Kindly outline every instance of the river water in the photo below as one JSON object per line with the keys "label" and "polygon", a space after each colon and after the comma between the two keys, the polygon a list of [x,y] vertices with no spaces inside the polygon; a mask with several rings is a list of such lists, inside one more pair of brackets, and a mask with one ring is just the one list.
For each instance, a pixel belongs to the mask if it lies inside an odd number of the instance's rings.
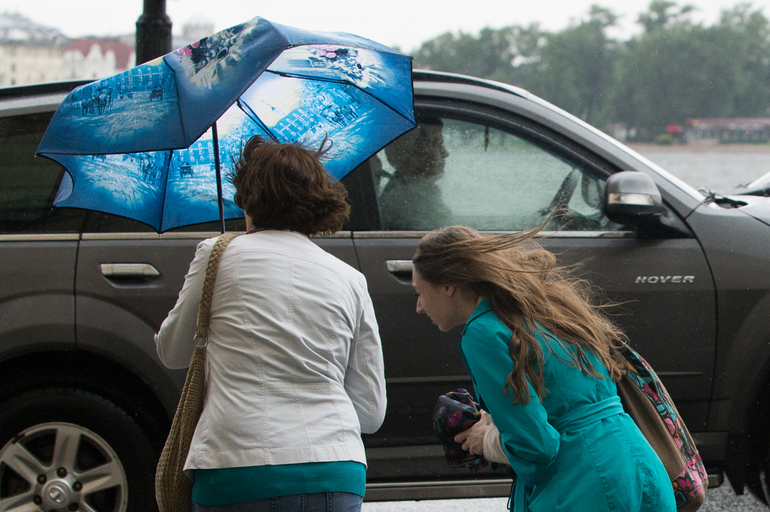
{"label": "river water", "polygon": [[770,171],[770,145],[702,145],[658,146],[650,144],[629,144],[630,147],[645,157],[697,189],[704,187],[716,191],[725,192],[741,184],[747,184]]}
{"label": "river water", "polygon": [[[640,154],[697,189],[704,187],[714,191],[726,192],[739,185],[749,183],[770,171],[770,146],[707,145],[701,146],[659,146],[648,144],[628,145]],[[362,512],[506,512],[507,498],[488,498],[484,499],[466,499],[365,503]],[[707,491],[707,500],[699,512],[767,512],[767,508],[751,495],[736,496],[726,480],[723,486]]]}

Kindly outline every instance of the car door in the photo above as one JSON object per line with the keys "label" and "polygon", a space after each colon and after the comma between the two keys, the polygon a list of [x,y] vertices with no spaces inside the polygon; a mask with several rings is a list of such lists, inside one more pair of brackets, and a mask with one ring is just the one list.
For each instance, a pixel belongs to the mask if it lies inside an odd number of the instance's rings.
{"label": "car door", "polygon": [[354,231],[354,245],[372,295],[383,340],[389,403],[384,427],[367,441],[370,479],[393,471],[385,466],[400,457],[397,446],[414,445],[409,461],[399,472],[404,476],[461,474],[448,469],[440,448],[425,446],[437,442],[430,420],[438,395],[471,384],[455,345],[461,340],[461,328],[442,334],[427,317],[415,314],[415,294],[411,286],[411,257],[424,231],[452,224],[469,226],[484,232],[519,231],[541,226],[559,206],[566,206],[568,214],[550,220],[538,242],[556,254],[560,265],[575,265],[576,274],[591,281],[604,300],[619,304],[611,310],[633,344],[660,373],[691,430],[696,431],[705,425],[715,344],[715,300],[713,283],[699,243],[685,228],[644,237],[631,228],[611,222],[603,213],[602,200],[607,176],[618,171],[601,156],[584,149],[581,144],[519,116],[473,104],[428,100],[415,103],[420,127],[392,143],[357,170],[359,182],[372,179],[366,208],[378,210],[367,228]]}
{"label": "car door", "polygon": [[63,168],[50,160],[34,157],[36,149],[52,114],[43,112],[31,114],[0,117],[0,251],[0,319],[1,357],[57,348],[74,349],[74,296],[75,260],[84,211],[52,209],[52,203],[64,172]]}

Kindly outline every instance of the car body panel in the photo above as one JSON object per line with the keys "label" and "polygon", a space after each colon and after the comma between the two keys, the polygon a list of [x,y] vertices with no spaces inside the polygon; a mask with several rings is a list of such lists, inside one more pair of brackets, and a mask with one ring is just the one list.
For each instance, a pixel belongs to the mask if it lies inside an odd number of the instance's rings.
{"label": "car body panel", "polygon": [[[32,237],[24,237],[17,235],[0,235],[0,260],[4,262],[0,269],[0,280],[3,284],[0,290],[0,336],[4,356],[52,348],[71,350],[75,348],[75,305],[72,291],[75,277],[75,261],[78,244],[78,235],[40,235]],[[46,340],[45,346],[37,345],[31,347],[30,340]]]}

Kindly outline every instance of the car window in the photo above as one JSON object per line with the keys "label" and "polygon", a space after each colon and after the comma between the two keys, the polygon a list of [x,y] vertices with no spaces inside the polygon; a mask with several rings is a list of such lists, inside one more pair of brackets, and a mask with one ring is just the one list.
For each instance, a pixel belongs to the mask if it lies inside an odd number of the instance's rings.
{"label": "car window", "polygon": [[81,209],[53,208],[53,201],[65,170],[61,165],[43,157],[35,157],[36,150],[51,117],[51,113],[0,118],[0,233],[13,234],[72,233],[79,232],[84,213]]}
{"label": "car window", "polygon": [[524,138],[500,128],[459,119],[423,117],[417,128],[400,137],[372,158],[369,163],[374,175],[382,230],[427,230],[454,224],[465,225],[480,230],[522,230],[540,226],[552,212],[561,206],[566,206],[567,214],[552,224],[551,229],[601,231],[621,229],[619,225],[611,223],[603,214],[602,201],[605,185],[604,179]]}
{"label": "car window", "polygon": [[[87,221],[84,225],[83,231],[89,233],[156,233],[155,228],[147,224],[131,219],[107,213],[99,212],[89,212]],[[183,226],[169,230],[168,232],[209,232],[213,233],[221,231],[219,221],[203,223]],[[245,218],[226,220],[225,225],[226,231],[232,231],[236,232],[245,231]]]}

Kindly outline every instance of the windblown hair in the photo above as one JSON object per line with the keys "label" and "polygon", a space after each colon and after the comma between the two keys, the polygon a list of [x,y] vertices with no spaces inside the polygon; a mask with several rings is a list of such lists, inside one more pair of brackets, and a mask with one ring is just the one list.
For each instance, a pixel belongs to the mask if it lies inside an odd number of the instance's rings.
{"label": "windblown hair", "polygon": [[332,234],[340,230],[350,213],[346,190],[341,183],[333,180],[325,171],[319,159],[323,154],[323,143],[319,151],[313,152],[297,144],[266,141],[260,136],[255,136],[247,141],[235,166],[235,173],[229,177],[237,190],[233,201],[250,216],[256,228],[295,231],[310,236],[321,234]]}
{"label": "windblown hair", "polygon": [[470,228],[455,226],[433,231],[424,236],[419,243],[413,260],[414,266],[423,278],[432,284],[466,286],[489,301],[491,309],[512,332],[509,352],[514,364],[503,391],[506,395],[513,389],[514,402],[530,403],[529,382],[541,401],[547,392],[542,374],[544,352],[534,335],[537,331],[547,339],[546,330],[563,342],[577,347],[569,361],[586,374],[603,379],[586,355],[587,350],[594,353],[608,369],[611,378],[617,382],[624,373],[622,362],[615,349],[627,337],[604,313],[605,306],[594,304],[594,294],[588,282],[572,276],[567,268],[555,266],[555,256],[534,242],[533,238],[544,226],[521,233],[485,236]]}

